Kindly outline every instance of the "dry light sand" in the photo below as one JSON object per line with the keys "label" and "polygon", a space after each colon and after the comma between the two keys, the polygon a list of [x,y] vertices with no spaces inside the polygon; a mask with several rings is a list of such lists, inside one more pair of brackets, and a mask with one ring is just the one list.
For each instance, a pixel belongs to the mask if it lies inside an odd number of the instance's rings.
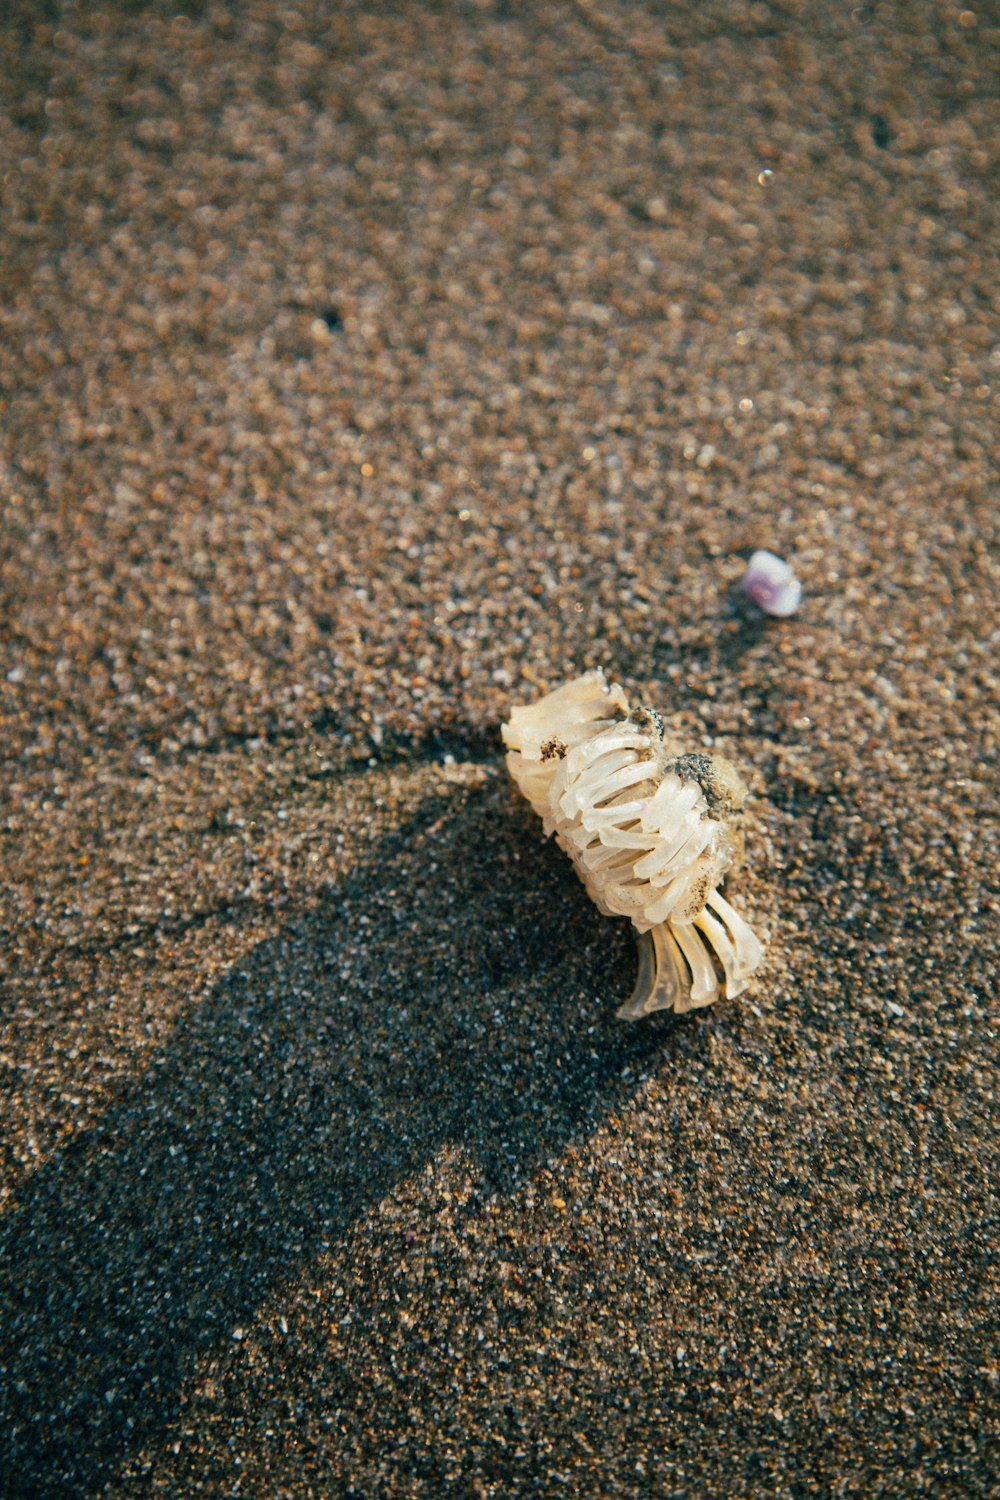
{"label": "dry light sand", "polygon": [[[0,1140],[0,1493],[8,1497],[688,1497],[983,1497],[999,1493],[997,1072],[998,406],[999,401],[997,4],[825,0],[387,4],[9,0],[0,9],[0,858]],[[664,713],[687,745],[725,749],[752,780],[747,859],[735,899],[768,940],[767,961],[744,1000],[628,1027],[613,1019],[636,962],[628,927],[602,918],[506,783],[497,731],[510,702],[596,664]],[[760,545],[793,559],[806,593],[798,616],[767,621],[735,588],[747,554]]]}

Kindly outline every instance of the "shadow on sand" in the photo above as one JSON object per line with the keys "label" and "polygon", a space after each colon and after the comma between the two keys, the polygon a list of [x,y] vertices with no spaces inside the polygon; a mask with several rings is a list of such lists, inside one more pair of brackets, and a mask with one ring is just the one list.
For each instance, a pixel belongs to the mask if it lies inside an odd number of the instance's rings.
{"label": "shadow on sand", "polygon": [[146,1071],[98,1121],[26,1182],[0,1230],[0,1469],[3,1494],[87,1495],[175,1418],[196,1365],[305,1263],[342,1238],[353,1221],[448,1143],[461,1143],[478,1163],[485,1195],[505,1195],[541,1159],[593,1125],[636,1087],[637,1072],[682,1035],[671,1017],[629,1028],[613,1020],[613,1004],[628,992],[634,959],[628,929],[597,917],[560,853],[538,843],[537,825],[513,818],[505,794],[488,785],[432,796],[337,887],[327,888],[185,1015]]}

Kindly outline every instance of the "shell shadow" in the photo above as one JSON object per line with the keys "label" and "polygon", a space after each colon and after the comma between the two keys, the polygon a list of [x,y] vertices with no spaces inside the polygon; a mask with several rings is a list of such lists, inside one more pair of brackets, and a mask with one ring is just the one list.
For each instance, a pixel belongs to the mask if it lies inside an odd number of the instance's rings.
{"label": "shell shadow", "polygon": [[323,889],[185,1015],[144,1073],[96,1123],[29,1178],[0,1226],[0,1467],[11,1495],[89,1495],[178,1415],[196,1365],[305,1263],[331,1246],[398,1181],[421,1168],[447,1143],[462,1143],[477,1163],[485,1196],[509,1194],[538,1161],[594,1125],[630,1093],[662,1047],[692,1032],[668,1017],[632,1029],[613,1021],[613,1001],[627,994],[634,963],[628,929],[597,917],[561,854],[538,843],[537,826],[512,817],[505,792],[488,785],[431,797],[338,886]]}

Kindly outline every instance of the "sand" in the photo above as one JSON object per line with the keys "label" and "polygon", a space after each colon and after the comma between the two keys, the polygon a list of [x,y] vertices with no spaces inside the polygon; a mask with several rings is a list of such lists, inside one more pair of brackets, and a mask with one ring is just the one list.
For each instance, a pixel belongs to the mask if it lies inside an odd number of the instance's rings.
{"label": "sand", "polygon": [[[997,1237],[998,258],[996,7],[736,3],[79,4],[22,2],[2,10],[0,92],[0,930],[0,1493],[14,1497],[870,1497],[995,1495],[1000,1457]],[[685,744],[728,753],[751,780],[746,859],[733,898],[767,940],[767,961],[743,999],[627,1027],[613,1017],[635,974],[628,926],[602,918],[507,782],[497,730],[510,705],[597,664],[662,713]],[[805,593],[795,617],[768,621],[737,589],[747,556],[761,546],[793,561]]]}

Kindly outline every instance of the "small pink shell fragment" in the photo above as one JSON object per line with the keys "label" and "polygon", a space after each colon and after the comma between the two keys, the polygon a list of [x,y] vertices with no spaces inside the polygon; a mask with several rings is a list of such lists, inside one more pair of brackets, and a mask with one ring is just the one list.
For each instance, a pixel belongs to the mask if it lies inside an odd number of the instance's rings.
{"label": "small pink shell fragment", "polygon": [[789,617],[797,611],[802,595],[802,587],[790,564],[771,552],[757,549],[751,556],[741,582],[742,589],[766,614],[777,617]]}

